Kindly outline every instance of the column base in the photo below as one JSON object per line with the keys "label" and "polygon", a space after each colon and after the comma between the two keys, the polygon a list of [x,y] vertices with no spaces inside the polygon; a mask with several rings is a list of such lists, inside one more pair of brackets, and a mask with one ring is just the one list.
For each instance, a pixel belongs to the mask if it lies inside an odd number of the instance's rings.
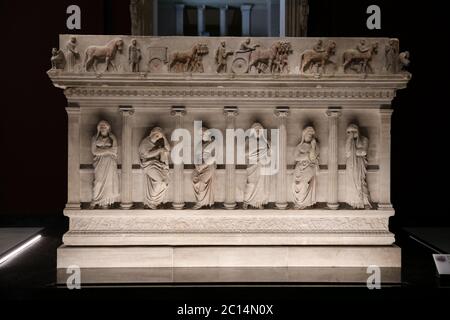
{"label": "column base", "polygon": [[172,203],[172,207],[176,210],[181,210],[185,207],[185,203]]}
{"label": "column base", "polygon": [[287,202],[285,203],[277,203],[275,204],[276,208],[280,210],[284,210],[288,207],[288,203]]}
{"label": "column base", "polygon": [[232,210],[236,208],[237,207],[237,203],[224,203],[224,208],[228,210]]}
{"label": "column base", "polygon": [[339,207],[339,203],[327,203],[327,207],[332,210],[337,210]]}
{"label": "column base", "polygon": [[393,207],[391,203],[379,203],[378,206],[379,209],[393,209]]}
{"label": "column base", "polygon": [[65,210],[77,210],[81,209],[81,203],[67,203],[65,207]]}
{"label": "column base", "polygon": [[133,203],[120,203],[120,208],[124,210],[128,210],[132,208],[133,207]]}

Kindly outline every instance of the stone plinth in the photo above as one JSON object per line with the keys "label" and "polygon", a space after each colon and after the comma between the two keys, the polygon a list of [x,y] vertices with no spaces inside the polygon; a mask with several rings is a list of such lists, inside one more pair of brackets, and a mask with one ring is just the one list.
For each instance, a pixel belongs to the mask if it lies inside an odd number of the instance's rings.
{"label": "stone plinth", "polygon": [[227,245],[231,246],[252,245],[388,245],[394,244],[394,236],[388,229],[389,217],[394,214],[393,210],[368,210],[364,211],[344,210],[335,211],[327,210],[287,210],[281,211],[276,209],[256,210],[155,210],[150,212],[146,210],[135,210],[127,211],[113,210],[67,210],[66,214],[70,219],[70,231],[64,235],[63,241],[65,245],[72,246],[94,245],[98,246],[149,245],[167,245],[171,246],[190,245]]}

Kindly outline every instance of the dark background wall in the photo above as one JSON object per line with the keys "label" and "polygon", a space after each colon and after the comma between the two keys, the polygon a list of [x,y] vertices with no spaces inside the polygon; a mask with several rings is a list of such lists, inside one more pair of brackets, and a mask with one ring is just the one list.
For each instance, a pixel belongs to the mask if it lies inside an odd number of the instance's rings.
{"label": "dark background wall", "polygon": [[[61,216],[66,201],[67,167],[67,117],[65,112],[66,100],[61,90],[53,87],[46,74],[50,66],[51,48],[58,45],[58,33],[94,34],[130,34],[129,1],[109,0],[71,0],[23,2],[9,0],[0,2],[0,26],[2,33],[2,45],[0,51],[2,66],[0,129],[0,217]],[[441,7],[442,2],[430,1],[419,5],[407,0],[387,1],[341,0],[310,0],[309,36],[377,36],[396,37],[400,38],[401,50],[410,50],[412,62],[410,69],[413,75],[407,90],[399,90],[393,103],[394,109],[392,128],[392,200],[397,213],[393,221],[394,227],[405,225],[427,226],[436,225],[450,225],[450,215],[447,208],[448,190],[447,183],[449,178],[447,160],[449,106],[447,98],[448,89],[444,76],[450,73],[446,45],[448,34],[446,13]],[[66,29],[66,7],[72,4],[80,5],[82,12],[82,30],[74,33]],[[365,27],[366,9],[369,4],[378,4],[382,11],[382,29],[374,32]]]}

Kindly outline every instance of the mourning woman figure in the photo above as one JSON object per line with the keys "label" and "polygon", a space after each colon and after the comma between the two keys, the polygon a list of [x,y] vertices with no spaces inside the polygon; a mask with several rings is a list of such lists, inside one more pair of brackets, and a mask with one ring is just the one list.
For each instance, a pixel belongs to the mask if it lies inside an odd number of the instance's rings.
{"label": "mourning woman figure", "polygon": [[160,127],[154,127],[151,131],[148,137],[143,139],[139,146],[139,154],[141,167],[144,172],[145,187],[144,196],[144,206],[147,208],[156,209],[160,204],[164,202],[166,192],[168,188],[170,143],[169,143]]}
{"label": "mourning woman figure", "polygon": [[268,203],[269,195],[269,171],[270,167],[269,148],[269,144],[265,135],[263,126],[259,123],[254,123],[250,129],[248,154],[247,179],[247,183],[245,188],[243,208],[246,209],[250,206],[255,208],[262,209]]}
{"label": "mourning woman figure", "polygon": [[346,152],[346,167],[347,203],[355,209],[371,208],[370,199],[366,177],[367,169],[367,165],[368,139],[365,137],[360,135],[358,126],[354,124],[350,124],[347,129]]}
{"label": "mourning woman figure", "polygon": [[215,148],[214,141],[210,133],[207,128],[202,128],[202,163],[195,165],[192,176],[192,180],[195,198],[196,198],[196,203],[192,209],[199,209],[206,206],[210,207],[214,205],[214,187],[216,163],[213,154]]}
{"label": "mourning woman figure", "polygon": [[293,189],[293,198],[295,209],[303,209],[312,206],[316,203],[316,174],[318,165],[319,149],[315,136],[315,132],[314,128],[309,126],[304,129],[302,133],[302,138],[300,144],[296,147],[294,156],[296,163],[294,171]]}
{"label": "mourning woman figure", "polygon": [[117,167],[117,138],[112,134],[110,124],[102,119],[97,126],[97,134],[92,138],[91,147],[91,151],[93,155],[94,177],[93,197],[90,207],[93,209],[98,205],[105,209],[114,204],[119,199],[119,183]]}

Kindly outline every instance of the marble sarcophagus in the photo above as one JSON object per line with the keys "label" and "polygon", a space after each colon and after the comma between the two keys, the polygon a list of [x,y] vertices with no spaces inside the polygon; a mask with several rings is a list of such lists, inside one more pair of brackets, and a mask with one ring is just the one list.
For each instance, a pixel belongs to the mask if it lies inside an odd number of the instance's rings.
{"label": "marble sarcophagus", "polygon": [[68,199],[64,214],[70,218],[70,226],[58,251],[58,268],[76,265],[83,267],[156,267],[363,266],[400,267],[400,249],[394,245],[395,237],[389,230],[389,218],[395,214],[390,199],[390,151],[391,103],[397,90],[406,87],[411,75],[404,70],[408,63],[409,53],[399,51],[399,40],[384,38],[275,38],[153,37],[60,35],[60,49],[53,49],[49,76],[56,87],[63,89],[68,102]]}

